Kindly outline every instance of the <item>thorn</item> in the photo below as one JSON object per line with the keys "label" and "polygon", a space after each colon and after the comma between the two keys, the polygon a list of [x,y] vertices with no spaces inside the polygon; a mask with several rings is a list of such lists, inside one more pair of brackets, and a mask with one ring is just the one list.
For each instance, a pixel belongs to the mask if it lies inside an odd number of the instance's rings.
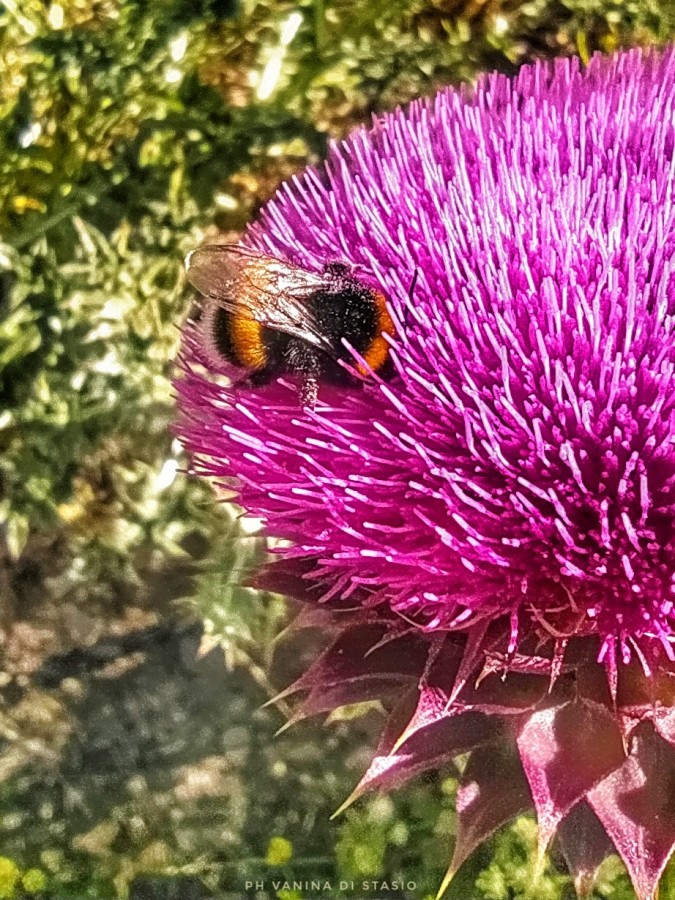
{"label": "thorn", "polygon": [[259,707],[260,710],[265,709],[274,704],[285,699],[286,697],[291,695],[300,689],[296,688],[293,684],[268,700]]}
{"label": "thorn", "polygon": [[578,898],[587,898],[591,896],[595,882],[595,876],[589,873],[585,872],[576,876],[574,880],[574,887]]}
{"label": "thorn", "polygon": [[273,737],[276,738],[278,737],[290,728],[298,721],[294,718],[292,718],[287,721],[274,733]]}
{"label": "thorn", "polygon": [[534,888],[540,881],[543,875],[545,866],[547,849],[552,837],[539,829],[537,851],[534,863],[532,877],[532,887]]}
{"label": "thorn", "polygon": [[389,757],[396,755],[401,746],[407,741],[409,735],[403,733],[396,741],[390,750],[388,754]]}
{"label": "thorn", "polygon": [[332,821],[335,819],[345,811],[360,797],[361,793],[358,785],[346,799],[330,817],[328,821]]}
{"label": "thorn", "polygon": [[408,739],[414,732],[408,733],[407,728],[398,738],[390,750],[388,754],[390,757],[396,754],[399,749]]}
{"label": "thorn", "polygon": [[549,814],[542,817],[541,821],[537,820],[537,847],[534,871],[536,878],[540,878],[542,873],[547,851],[556,832],[558,823],[556,823]]}
{"label": "thorn", "polygon": [[556,682],[559,677],[562,670],[562,666],[566,649],[568,643],[568,639],[556,639],[554,646],[554,650],[551,662],[551,667],[548,692],[549,694],[552,692]]}
{"label": "thorn", "polygon": [[435,900],[441,900],[442,897],[448,889],[457,871],[451,865],[448,869],[442,881],[436,896]]}
{"label": "thorn", "polygon": [[199,646],[196,655],[198,660],[201,660],[217,647],[222,646],[220,640],[216,635],[204,634],[201,638]]}

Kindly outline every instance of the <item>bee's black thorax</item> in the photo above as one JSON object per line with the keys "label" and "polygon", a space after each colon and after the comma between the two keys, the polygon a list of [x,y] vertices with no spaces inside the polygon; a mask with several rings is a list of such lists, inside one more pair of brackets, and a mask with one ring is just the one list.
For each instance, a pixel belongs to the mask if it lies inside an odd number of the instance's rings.
{"label": "bee's black thorax", "polygon": [[350,355],[342,343],[343,338],[351,344],[358,352],[362,352],[369,346],[377,332],[377,312],[374,302],[372,291],[357,282],[349,273],[346,267],[340,264],[332,264],[326,267],[327,281],[326,289],[315,292],[311,300],[316,320],[320,330],[330,341],[340,358],[351,361]]}

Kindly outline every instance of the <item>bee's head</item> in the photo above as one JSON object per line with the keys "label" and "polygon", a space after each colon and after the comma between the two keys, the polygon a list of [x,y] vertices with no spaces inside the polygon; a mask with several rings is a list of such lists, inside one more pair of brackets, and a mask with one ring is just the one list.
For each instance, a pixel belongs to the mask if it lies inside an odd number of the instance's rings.
{"label": "bee's head", "polygon": [[351,268],[346,264],[338,261],[334,261],[326,264],[323,271],[325,276],[332,280],[333,279],[341,280],[347,278],[353,278],[353,274]]}

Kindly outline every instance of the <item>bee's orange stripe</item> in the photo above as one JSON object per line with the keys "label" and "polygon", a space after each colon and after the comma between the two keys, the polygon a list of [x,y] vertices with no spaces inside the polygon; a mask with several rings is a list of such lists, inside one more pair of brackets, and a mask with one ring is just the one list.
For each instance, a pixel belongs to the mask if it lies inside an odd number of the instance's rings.
{"label": "bee's orange stripe", "polygon": [[[371,370],[376,371],[383,366],[388,357],[390,345],[382,335],[384,333],[391,336],[395,336],[395,328],[394,323],[387,309],[384,294],[375,291],[374,295],[377,314],[377,320],[376,335],[368,348],[362,355],[364,360],[369,366]],[[358,366],[359,371],[366,376],[367,372],[363,366]]]}
{"label": "bee's orange stripe", "polygon": [[241,317],[233,316],[230,322],[230,335],[232,346],[238,362],[241,366],[253,369],[261,369],[266,365],[268,358],[262,335],[262,325],[257,321]]}

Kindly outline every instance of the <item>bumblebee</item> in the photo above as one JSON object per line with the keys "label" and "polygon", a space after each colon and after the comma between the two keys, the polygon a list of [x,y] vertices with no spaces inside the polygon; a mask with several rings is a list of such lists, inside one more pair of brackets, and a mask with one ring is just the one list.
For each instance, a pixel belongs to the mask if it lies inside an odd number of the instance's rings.
{"label": "bumblebee", "polygon": [[395,335],[394,323],[387,309],[384,294],[361,283],[346,264],[329,262],[319,274],[238,245],[215,244],[202,246],[187,255],[185,265],[188,281],[204,298],[202,317],[203,338],[207,349],[246,372],[246,379],[253,385],[264,384],[285,373],[297,374],[301,377],[300,400],[304,406],[315,406],[320,380],[342,384],[353,382],[354,378],[340,363],[354,364],[354,359],[343,342],[344,338],[359,354],[368,366],[355,366],[362,375],[368,375],[368,369],[385,374],[389,365],[389,345],[385,337]]}

